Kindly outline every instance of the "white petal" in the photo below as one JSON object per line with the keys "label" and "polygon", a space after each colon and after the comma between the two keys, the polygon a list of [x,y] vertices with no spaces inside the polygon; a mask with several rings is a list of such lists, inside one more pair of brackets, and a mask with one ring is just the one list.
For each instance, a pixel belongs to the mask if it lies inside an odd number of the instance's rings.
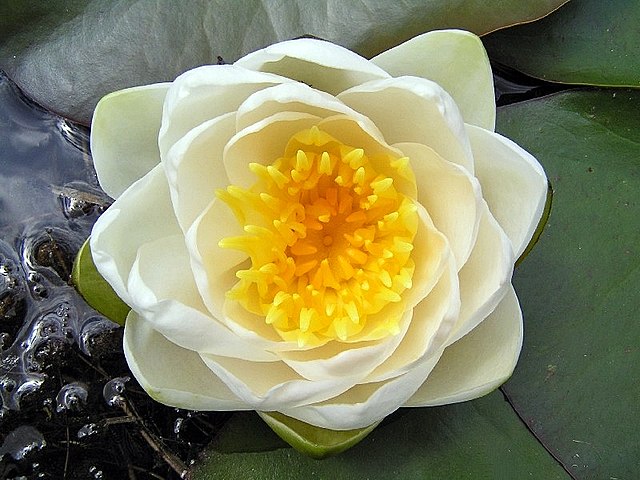
{"label": "white petal", "polygon": [[436,227],[448,240],[457,263],[459,270],[465,264],[475,243],[482,209],[482,194],[479,182],[463,168],[445,160],[430,148],[422,144],[412,143],[401,143],[393,145],[410,158],[416,179],[418,200],[427,210]]}
{"label": "white petal", "polygon": [[312,39],[298,39],[275,44],[261,50],[252,53],[238,60],[235,65],[253,70],[278,74],[307,84],[316,89],[325,91],[332,94],[336,94],[353,86],[375,79],[388,77],[387,73],[367,60],[353,52],[337,45],[324,41]]}
{"label": "white petal", "polygon": [[513,270],[514,258],[509,240],[497,222],[490,213],[487,206],[483,203],[483,212],[475,246],[467,262],[459,273],[459,278],[461,305],[460,315],[446,344],[450,344],[465,335],[474,328],[489,315],[502,299],[510,287],[510,281]]}
{"label": "white petal", "polygon": [[391,144],[406,142],[421,143],[430,147],[446,160],[459,164],[473,174],[473,157],[462,117],[455,103],[449,94],[432,81],[417,77],[400,77],[388,79],[372,81],[350,89],[338,95],[339,99],[349,106],[370,118],[383,134],[386,141]]}
{"label": "white petal", "polygon": [[238,106],[250,95],[264,88],[288,81],[287,79],[273,75],[248,70],[231,65],[210,65],[193,69],[179,76],[173,83],[168,91],[164,107],[159,142],[162,158],[166,154],[173,144],[190,130],[201,123],[227,113],[237,110]]}
{"label": "white petal", "polygon": [[447,338],[458,317],[460,309],[459,290],[456,266],[453,257],[449,257],[449,266],[443,273],[438,282],[426,298],[419,303],[413,310],[412,320],[408,331],[397,348],[390,357],[370,374],[366,381],[377,382],[398,376],[407,372],[417,364],[434,355],[438,356],[444,342]]}
{"label": "white petal", "polygon": [[277,357],[242,340],[219,322],[208,314],[197,289],[191,270],[189,254],[186,249],[184,236],[181,234],[146,243],[140,247],[129,278],[128,285],[134,308],[153,328],[178,346],[199,352],[240,358],[255,361],[275,361]]}
{"label": "white petal", "polygon": [[188,230],[196,219],[215,198],[215,191],[228,185],[229,181],[224,171],[222,160],[225,145],[235,133],[235,116],[233,112],[216,117],[212,120],[204,122],[187,133],[170,149],[163,164],[170,184],[173,203],[178,220],[184,232]]}
{"label": "white petal", "polygon": [[507,294],[496,308],[478,327],[446,349],[440,360],[425,382],[407,403],[407,406],[432,406],[465,401],[484,395],[494,390],[510,377],[516,364],[522,346],[523,332],[521,310],[513,288],[509,288]]}
{"label": "white petal", "polygon": [[348,377],[333,379],[310,381],[299,376],[289,367],[282,362],[259,363],[209,355],[202,355],[202,359],[213,372],[223,380],[230,390],[234,392],[237,396],[257,410],[269,411],[286,409],[324,400],[335,396],[345,391],[355,382]]}
{"label": "white petal", "polygon": [[251,95],[239,107],[237,113],[237,131],[245,128],[266,118],[281,112],[291,112],[306,113],[317,117],[323,118],[337,114],[357,114],[351,109],[331,95],[319,90],[314,89],[303,83],[297,82],[278,85],[264,89]]}
{"label": "white petal", "polygon": [[412,396],[432,370],[439,359],[439,354],[419,363],[406,373],[386,382],[361,384],[330,400],[316,404],[287,409],[279,409],[282,413],[310,424],[325,428],[337,430],[346,430],[365,427],[379,421],[399,408]]}
{"label": "white petal", "polygon": [[133,312],[128,317],[125,325],[123,346],[127,362],[136,379],[152,398],[164,404],[186,409],[205,410],[246,410],[251,408],[234,395],[207,367],[196,353],[182,348],[169,341]]}
{"label": "white petal", "polygon": [[158,134],[162,118],[162,108],[166,93],[171,84],[163,83],[130,88],[112,93],[104,97],[98,102],[93,116],[90,141],[93,161],[101,188],[113,198],[119,197],[124,190],[147,173],[161,161],[158,146]]}
{"label": "white petal", "polygon": [[393,76],[411,75],[428,79],[437,83],[449,93],[457,103],[465,122],[490,130],[494,130],[496,111],[492,71],[487,54],[479,37],[469,32],[460,30],[439,30],[420,35],[373,58],[371,62],[379,66]]}
{"label": "white petal", "polygon": [[389,357],[395,350],[404,337],[408,327],[411,323],[412,310],[407,310],[400,321],[401,331],[394,335],[388,336],[380,341],[357,344],[346,344],[334,341],[322,347],[300,352],[289,352],[280,354],[281,359],[300,375],[310,380],[327,380],[332,378],[351,377],[361,380]]}
{"label": "white petal", "polygon": [[260,121],[240,131],[230,140],[225,149],[223,161],[225,170],[231,184],[247,188],[251,187],[257,180],[256,176],[249,170],[249,163],[258,163],[264,165],[269,165],[285,154],[285,148],[289,140],[294,134],[318,124],[321,119],[311,114],[294,112],[281,112]]}
{"label": "white petal", "polygon": [[92,230],[90,244],[94,262],[98,270],[122,300],[130,304],[131,300],[127,287],[128,277],[139,247],[145,243],[180,233],[171,202],[166,178],[162,166],[158,164],[154,169],[127,189],[96,222]]}
{"label": "white petal", "polygon": [[534,157],[509,139],[497,134],[469,125],[468,130],[476,163],[476,175],[482,186],[483,195],[492,213],[510,238],[516,258],[521,255],[535,231],[543,213],[547,194],[548,184],[544,170]]}

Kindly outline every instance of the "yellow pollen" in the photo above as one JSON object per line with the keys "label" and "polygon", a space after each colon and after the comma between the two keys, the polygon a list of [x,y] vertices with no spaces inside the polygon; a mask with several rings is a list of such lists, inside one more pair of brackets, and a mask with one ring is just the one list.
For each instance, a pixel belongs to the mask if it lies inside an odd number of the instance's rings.
{"label": "yellow pollen", "polygon": [[397,190],[393,176],[382,175],[375,167],[385,161],[390,167],[383,170],[411,182],[413,178],[409,158],[377,155],[373,162],[364,149],[346,145],[316,126],[292,136],[280,157],[268,165],[249,163],[249,169],[255,176],[255,183],[248,189],[233,185],[215,193],[230,207],[245,234],[219,240],[219,247],[240,250],[251,262],[235,273],[239,282],[226,294],[229,300],[239,302],[245,309],[259,316],[285,340],[304,346],[321,345],[330,341],[353,342],[368,332],[377,332],[378,337],[398,334],[398,319],[385,313],[385,307],[402,301],[404,291],[411,288],[414,265],[411,255],[419,221],[416,207],[412,200]]}

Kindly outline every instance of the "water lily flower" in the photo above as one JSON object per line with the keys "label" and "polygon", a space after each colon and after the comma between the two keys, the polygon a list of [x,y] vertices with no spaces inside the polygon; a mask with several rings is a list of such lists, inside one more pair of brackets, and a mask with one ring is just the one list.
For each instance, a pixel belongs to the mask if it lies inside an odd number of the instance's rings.
{"label": "water lily flower", "polygon": [[494,390],[511,375],[522,347],[522,313],[511,280],[515,260],[522,254],[542,216],[548,186],[543,169],[529,153],[494,131],[495,104],[491,69],[480,39],[466,31],[449,30],[426,33],[368,60],[340,46],[316,39],[285,41],[245,56],[233,64],[204,66],[186,72],[172,82],[131,88],[108,95],[95,108],[90,146],[101,187],[116,200],[94,225],[90,244],[96,268],[131,309],[124,331],[124,352],[134,376],[152,397],[167,405],[198,410],[247,410],[278,412],[315,426],[341,431],[369,426],[403,406],[432,406],[473,399]]}

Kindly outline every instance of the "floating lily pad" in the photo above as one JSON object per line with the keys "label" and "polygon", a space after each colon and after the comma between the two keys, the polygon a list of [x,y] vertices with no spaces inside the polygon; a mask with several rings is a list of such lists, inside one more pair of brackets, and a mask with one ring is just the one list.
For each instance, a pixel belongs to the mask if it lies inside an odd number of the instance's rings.
{"label": "floating lily pad", "polygon": [[487,36],[484,41],[492,59],[535,77],[556,82],[608,86],[621,86],[640,87],[640,2],[633,0],[574,0],[535,24],[510,28]]}
{"label": "floating lily pad", "polygon": [[567,0],[487,0],[433,1],[413,0],[401,2],[378,0],[363,2],[351,0],[312,1],[296,0],[277,2],[266,0],[226,1],[194,0],[190,1],[50,0],[46,2],[15,0],[4,0],[0,9],[0,66],[33,98],[44,106],[65,116],[88,124],[97,101],[106,94],[126,87],[171,80],[186,70],[202,64],[215,63],[222,59],[231,62],[249,52],[278,41],[310,34],[338,43],[369,57],[428,30],[451,27],[463,28],[481,34],[507,26],[537,19],[562,5]]}

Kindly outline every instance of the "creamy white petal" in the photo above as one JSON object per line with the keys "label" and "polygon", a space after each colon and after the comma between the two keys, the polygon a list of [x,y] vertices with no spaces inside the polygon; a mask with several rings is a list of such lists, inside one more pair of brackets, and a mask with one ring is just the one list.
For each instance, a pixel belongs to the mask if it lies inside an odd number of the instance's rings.
{"label": "creamy white petal", "polygon": [[135,310],[156,330],[172,342],[184,348],[195,351],[256,361],[275,361],[277,357],[244,341],[215,319],[211,317],[202,302],[191,271],[190,259],[186,249],[184,236],[180,234],[146,243],[140,247],[129,278],[128,287]]}
{"label": "creamy white petal", "polygon": [[342,103],[334,96],[319,90],[314,89],[303,83],[298,82],[278,85],[264,89],[249,96],[238,108],[236,119],[236,127],[238,131],[271,116],[281,112],[291,112],[306,113],[321,118],[338,114],[357,115],[353,110]]}
{"label": "creamy white petal", "polygon": [[264,88],[278,84],[292,81],[288,79],[265,73],[256,72],[231,65],[210,65],[193,69],[179,76],[171,85],[165,101],[162,118],[162,126],[159,137],[159,144],[162,157],[166,154],[173,144],[189,131],[201,123],[227,113],[236,111],[239,105],[250,95]]}
{"label": "creamy white petal", "polygon": [[454,101],[448,93],[435,83],[426,79],[408,76],[368,82],[350,89],[338,95],[339,99],[349,106],[370,118],[383,134],[386,141],[391,144],[406,142],[421,143],[430,147],[446,160],[459,164],[473,174],[473,156],[462,117]]}
{"label": "creamy white petal", "polygon": [[237,397],[213,373],[202,361],[197,353],[180,347],[169,341],[138,316],[135,312],[130,312],[125,325],[123,347],[127,362],[136,379],[149,395],[156,400],[166,405],[193,410],[247,410],[252,408]]}
{"label": "creamy white petal", "polygon": [[98,270],[122,300],[130,304],[131,299],[127,286],[130,271],[137,254],[138,248],[145,243],[164,237],[180,233],[171,203],[167,181],[161,164],[157,165],[146,175],[129,187],[96,222],[93,226],[90,243],[93,260]]}
{"label": "creamy white petal", "polygon": [[184,232],[188,230],[196,219],[215,198],[215,191],[220,188],[225,188],[229,183],[223,167],[223,154],[225,146],[229,140],[235,133],[235,113],[224,114],[203,123],[186,133],[181,139],[177,141],[169,151],[163,164],[169,181],[172,199],[176,215]]}
{"label": "creamy white petal", "polygon": [[411,324],[412,310],[404,311],[403,317],[399,323],[401,331],[394,335],[390,335],[376,342],[363,342],[359,344],[346,344],[334,341],[322,347],[300,352],[288,352],[280,354],[281,360],[303,377],[310,380],[328,380],[332,378],[353,377],[360,381],[391,355],[395,351],[405,335],[407,330]]}
{"label": "creamy white petal", "polygon": [[278,43],[252,53],[238,60],[235,65],[253,70],[278,74],[307,84],[316,89],[325,91],[332,94],[336,94],[353,86],[370,80],[389,77],[385,71],[353,52],[337,45],[324,41],[312,39],[298,39]]}
{"label": "creamy white petal", "polygon": [[408,331],[393,354],[374,370],[367,379],[368,382],[379,382],[405,373],[411,369],[418,363],[434,355],[438,356],[443,344],[447,338],[459,315],[460,307],[459,290],[456,265],[454,259],[450,256],[448,268],[444,271],[436,285],[425,299],[420,302],[413,310],[412,320]]}
{"label": "creamy white petal", "polygon": [[257,178],[249,168],[249,163],[258,163],[264,165],[269,165],[284,155],[286,146],[290,138],[297,133],[318,124],[321,118],[307,113],[292,112],[280,112],[264,119],[240,131],[230,139],[225,149],[223,159],[225,171],[229,180],[230,184],[245,188],[249,188],[256,182]]}
{"label": "creamy white petal", "polygon": [[97,104],[92,120],[90,141],[93,161],[101,188],[113,198],[119,197],[128,187],[147,173],[161,161],[158,146],[158,135],[162,118],[162,109],[165,96],[169,88],[170,83],[161,83],[120,90],[105,96]]}
{"label": "creamy white petal", "polygon": [[426,381],[407,403],[407,406],[432,406],[465,401],[482,396],[494,390],[510,377],[516,364],[522,346],[523,332],[521,311],[514,289],[510,287],[505,297],[490,315],[472,331],[453,344],[447,347],[439,362]]}
{"label": "creamy white petal", "polygon": [[438,30],[419,35],[371,59],[372,63],[376,64],[395,77],[407,75],[422,77],[434,81],[444,88],[455,100],[466,122],[491,130],[495,127],[496,110],[492,71],[487,54],[479,37],[469,32],[460,30]]}
{"label": "creamy white petal", "polygon": [[219,378],[223,380],[230,390],[245,402],[251,405],[254,409],[266,411],[292,408],[331,398],[345,391],[354,384],[354,380],[348,377],[333,379],[310,381],[303,378],[282,362],[258,363],[204,354],[201,358],[207,365]]}
{"label": "creamy white petal", "polygon": [[400,143],[393,145],[410,158],[416,179],[417,189],[417,199],[425,207],[438,230],[447,238],[457,263],[459,270],[465,264],[471,252],[476,240],[482,209],[482,194],[479,182],[460,166],[445,160],[432,149],[422,144],[412,143]]}
{"label": "creamy white petal", "polygon": [[543,169],[534,157],[512,141],[498,134],[469,125],[468,131],[476,163],[476,175],[482,186],[483,195],[492,213],[510,238],[516,258],[521,255],[536,229],[544,210],[548,186],[547,178]]}
{"label": "creamy white petal", "polygon": [[412,370],[389,381],[357,385],[344,393],[328,401],[294,408],[277,410],[289,416],[320,427],[337,430],[346,430],[366,427],[376,422],[397,410],[401,406],[412,396],[432,370],[439,359],[439,354],[416,364]]}
{"label": "creamy white petal", "polygon": [[483,202],[483,212],[475,246],[468,260],[459,273],[459,279],[461,303],[461,309],[459,317],[447,341],[450,344],[465,335],[474,328],[488,316],[502,299],[510,287],[510,282],[513,270],[514,258],[509,239],[489,211],[487,205]]}

